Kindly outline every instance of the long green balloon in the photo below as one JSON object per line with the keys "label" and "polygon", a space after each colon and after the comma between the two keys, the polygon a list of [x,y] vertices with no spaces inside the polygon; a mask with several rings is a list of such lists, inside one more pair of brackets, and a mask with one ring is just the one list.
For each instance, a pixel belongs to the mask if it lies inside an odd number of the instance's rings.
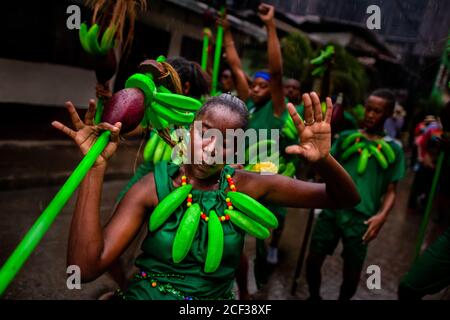
{"label": "long green balloon", "polygon": [[202,55],[201,66],[202,70],[205,71],[207,70],[208,57],[209,45],[209,38],[208,34],[209,28],[205,28],[204,30],[203,45]]}
{"label": "long green balloon", "polygon": [[[217,28],[217,33],[214,59],[213,70],[212,82],[211,95],[214,96],[216,95],[217,91],[219,72],[221,53],[222,52],[223,34],[224,31],[222,26],[220,24]],[[221,17],[224,17],[225,9],[223,6],[220,11]]]}
{"label": "long green balloon", "polygon": [[416,245],[414,261],[419,257],[422,245],[427,227],[429,220],[435,194],[440,175],[441,170],[444,158],[444,152],[440,152],[438,158],[434,175],[430,192],[428,196],[427,203],[425,211],[420,228],[419,234]]}
{"label": "long green balloon", "polygon": [[39,243],[59,213],[75,191],[98,157],[107,145],[110,138],[110,131],[105,131],[99,137],[95,143],[79,164],[50,203],[33,225],[0,270],[0,297],[4,292],[21,268],[27,259]]}

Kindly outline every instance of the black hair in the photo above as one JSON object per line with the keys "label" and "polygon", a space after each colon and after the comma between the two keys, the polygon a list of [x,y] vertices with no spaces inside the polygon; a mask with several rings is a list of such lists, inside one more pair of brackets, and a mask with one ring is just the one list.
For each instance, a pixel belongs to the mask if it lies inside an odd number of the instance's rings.
{"label": "black hair", "polygon": [[382,89],[377,89],[372,92],[369,96],[375,96],[384,99],[387,103],[388,110],[387,110],[389,115],[392,115],[393,112],[395,107],[396,102],[396,98],[395,95],[392,90],[384,88],[380,88]]}
{"label": "black hair", "polygon": [[249,113],[247,108],[245,104],[242,100],[237,97],[230,94],[225,93],[218,96],[212,97],[207,100],[199,110],[197,113],[197,118],[203,115],[211,109],[214,108],[224,108],[233,113],[238,115],[240,119],[240,128],[246,128],[248,124]]}
{"label": "black hair", "polygon": [[182,86],[188,81],[190,85],[189,96],[198,99],[205,95],[209,94],[210,90],[211,80],[210,76],[202,70],[200,65],[196,62],[190,61],[182,57],[172,57],[167,59],[167,61],[177,72],[180,78]]}

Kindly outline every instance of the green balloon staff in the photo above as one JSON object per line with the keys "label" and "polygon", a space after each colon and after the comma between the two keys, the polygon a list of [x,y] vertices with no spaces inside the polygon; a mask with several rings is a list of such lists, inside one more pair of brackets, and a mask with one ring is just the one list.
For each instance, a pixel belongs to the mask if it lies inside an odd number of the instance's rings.
{"label": "green balloon staff", "polygon": [[[216,42],[214,58],[213,70],[212,81],[211,94],[212,96],[216,95],[217,91],[218,83],[219,72],[221,53],[222,52],[223,34],[224,31],[222,26],[218,24],[217,31]],[[226,7],[222,6],[220,12],[220,16],[224,18],[225,12],[225,8]]]}
{"label": "green balloon staff", "polygon": [[433,202],[439,180],[440,175],[445,153],[441,151],[438,157],[437,163],[434,175],[430,192],[428,196],[427,203],[424,216],[422,220],[418,237],[415,249],[415,253],[414,260],[415,260],[419,257],[424,238],[425,234],[428,224],[430,216],[431,211],[433,206]]}
{"label": "green balloon staff", "polygon": [[1,297],[10,283],[15,277],[20,270],[27,259],[39,243],[54,221],[59,213],[77,188],[108,143],[110,136],[110,131],[105,131],[99,137],[95,143],[70,176],[60,190],[40,216],[29,230],[12,254],[0,270],[0,295]]}
{"label": "green balloon staff", "polygon": [[204,28],[203,33],[203,45],[202,54],[201,67],[203,71],[207,71],[208,60],[209,56],[209,38],[211,34],[211,32],[210,28]]}

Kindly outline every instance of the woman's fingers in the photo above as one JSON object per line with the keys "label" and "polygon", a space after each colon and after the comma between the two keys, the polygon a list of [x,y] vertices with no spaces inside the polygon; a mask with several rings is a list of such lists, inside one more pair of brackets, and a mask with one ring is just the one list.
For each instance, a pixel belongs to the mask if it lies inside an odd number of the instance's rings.
{"label": "woman's fingers", "polygon": [[105,122],[103,122],[95,126],[98,128],[96,129],[105,130],[105,131],[108,130],[111,132],[111,141],[114,142],[118,142],[121,128],[122,124],[119,122],[118,122],[113,125],[110,124]]}
{"label": "woman's fingers", "polygon": [[333,106],[331,98],[327,97],[326,100],[327,109],[326,111],[325,122],[329,124],[331,124],[331,120],[333,111]]}
{"label": "woman's fingers", "polygon": [[302,97],[304,105],[304,121],[306,124],[310,124],[312,123],[314,119],[312,106],[312,102],[311,98],[309,94],[305,93]]}
{"label": "woman's fingers", "polygon": [[71,118],[72,123],[75,129],[78,130],[82,129],[84,127],[84,123],[81,120],[72,102],[71,101],[67,101],[65,104]]}
{"label": "woman's fingers", "polygon": [[92,125],[94,124],[94,120],[96,109],[96,104],[95,100],[91,99],[89,101],[89,106],[87,111],[85,115],[85,124],[88,125]]}
{"label": "woman's fingers", "polygon": [[291,154],[302,155],[305,149],[298,145],[292,145],[287,147],[286,147],[285,151],[287,154]]}
{"label": "woman's fingers", "polygon": [[321,122],[322,120],[322,112],[321,103],[319,97],[316,92],[312,92],[311,91],[310,96],[312,100],[314,112],[314,118],[315,122]]}
{"label": "woman's fingers", "polygon": [[59,122],[57,121],[53,121],[52,124],[53,127],[61,131],[70,137],[70,138],[75,139],[76,135],[76,132]]}
{"label": "woman's fingers", "polygon": [[302,133],[305,127],[305,126],[295,107],[292,103],[288,103],[287,106],[290,116],[292,119],[299,135]]}

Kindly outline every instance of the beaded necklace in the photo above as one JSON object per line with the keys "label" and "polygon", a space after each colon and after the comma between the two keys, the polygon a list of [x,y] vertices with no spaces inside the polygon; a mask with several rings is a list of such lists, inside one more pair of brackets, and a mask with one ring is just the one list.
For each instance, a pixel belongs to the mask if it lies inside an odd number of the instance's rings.
{"label": "beaded necklace", "polygon": [[[231,176],[231,175],[227,174],[226,177],[229,187],[232,192],[236,192],[238,190],[237,189]],[[192,197],[193,197],[191,193],[189,193],[186,199],[186,204],[188,208],[192,206],[193,202]],[[232,210],[234,209],[230,198],[228,196],[225,200],[227,207],[228,210]],[[219,220],[222,222],[228,221],[230,220],[230,216],[229,214],[225,214],[221,216],[219,216]],[[208,223],[209,220],[209,216],[207,216],[202,210],[200,215],[201,219]],[[187,185],[187,178],[184,174],[181,178],[181,185],[183,186]]]}

